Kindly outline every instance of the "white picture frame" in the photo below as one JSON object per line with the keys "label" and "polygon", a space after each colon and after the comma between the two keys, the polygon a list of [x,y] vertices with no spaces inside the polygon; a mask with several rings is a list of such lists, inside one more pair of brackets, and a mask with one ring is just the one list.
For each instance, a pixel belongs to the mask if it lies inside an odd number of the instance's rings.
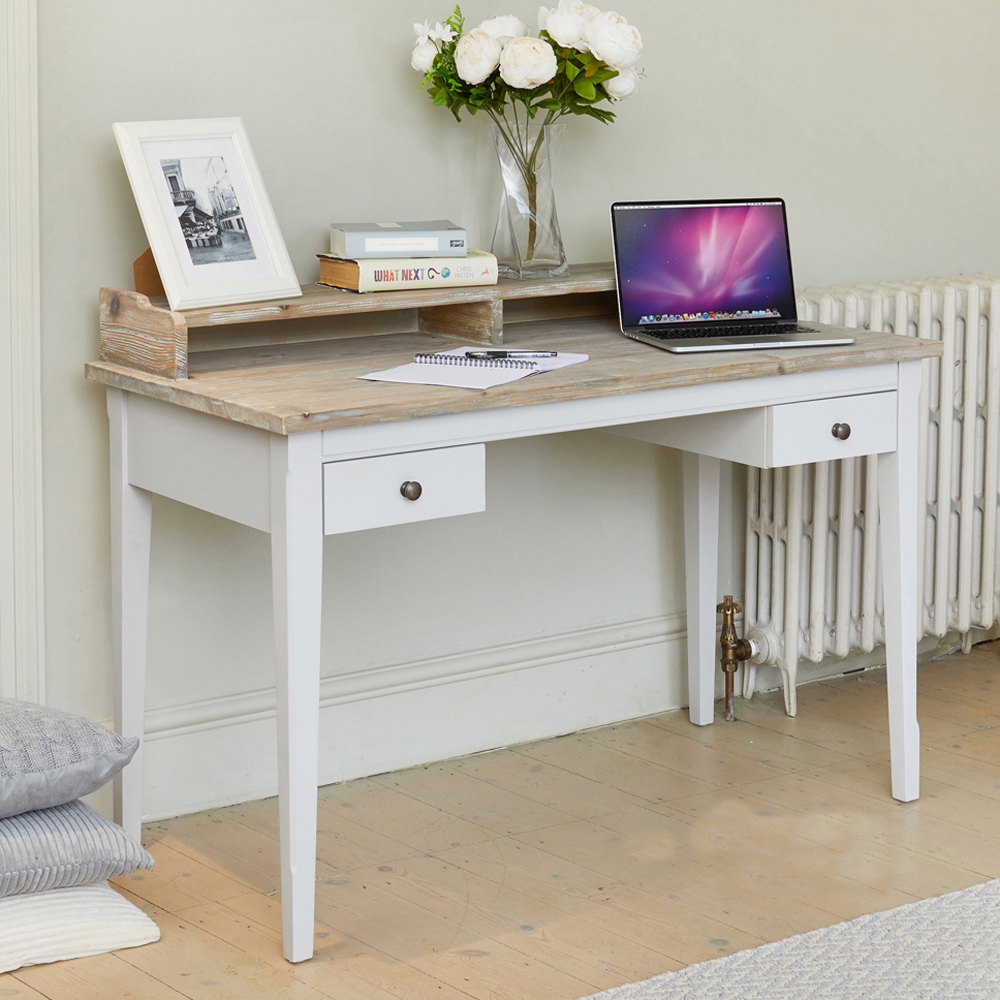
{"label": "white picture frame", "polygon": [[302,295],[241,118],[114,123],[114,133],[171,310],[295,297]]}

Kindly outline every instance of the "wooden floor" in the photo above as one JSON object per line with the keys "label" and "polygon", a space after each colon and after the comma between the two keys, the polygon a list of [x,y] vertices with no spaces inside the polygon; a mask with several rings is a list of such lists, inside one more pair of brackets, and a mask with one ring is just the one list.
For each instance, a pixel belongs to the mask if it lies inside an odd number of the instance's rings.
{"label": "wooden floor", "polygon": [[144,837],[158,867],[120,880],[117,887],[158,922],[163,938],[155,945],[0,975],[0,997],[169,1000],[223,998],[465,1000],[469,997],[520,1000],[574,998],[756,945],[984,881],[1000,875],[1000,643],[920,667],[923,798],[905,806],[890,799],[883,671],[802,687],[798,719],[785,718],[779,694],[736,703],[740,722],[696,729],[681,712],[320,789],[316,959],[293,967],[281,958],[276,799],[148,825]]}

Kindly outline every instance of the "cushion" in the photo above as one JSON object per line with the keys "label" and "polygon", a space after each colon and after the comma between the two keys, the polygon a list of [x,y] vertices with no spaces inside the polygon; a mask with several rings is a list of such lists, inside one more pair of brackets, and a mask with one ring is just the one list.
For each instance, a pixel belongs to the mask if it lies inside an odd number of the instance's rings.
{"label": "cushion", "polygon": [[159,939],[159,929],[149,917],[105,883],[9,897],[0,900],[0,974],[25,966],[82,957],[150,943]]}
{"label": "cushion", "polygon": [[30,810],[44,809],[77,799],[100,788],[130,761],[138,746],[138,738],[126,739],[80,716],[13,699],[0,699],[0,819]]}
{"label": "cushion", "polygon": [[106,819],[82,802],[76,801],[47,809],[27,812],[0,820],[0,897],[94,883],[154,866],[154,859],[120,827]]}

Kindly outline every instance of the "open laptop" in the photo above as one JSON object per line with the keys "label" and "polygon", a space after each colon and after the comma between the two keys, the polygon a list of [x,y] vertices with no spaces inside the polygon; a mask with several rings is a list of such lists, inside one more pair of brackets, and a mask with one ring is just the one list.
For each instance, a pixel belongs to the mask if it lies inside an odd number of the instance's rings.
{"label": "open laptop", "polygon": [[612,225],[621,328],[624,335],[676,353],[851,344],[856,339],[842,329],[798,322],[784,203],[781,198],[710,201],[617,202],[611,206]]}

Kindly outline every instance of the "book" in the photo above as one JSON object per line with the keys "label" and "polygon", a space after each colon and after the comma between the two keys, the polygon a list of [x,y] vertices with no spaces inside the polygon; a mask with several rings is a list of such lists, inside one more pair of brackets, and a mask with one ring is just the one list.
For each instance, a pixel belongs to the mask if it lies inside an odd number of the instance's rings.
{"label": "book", "polygon": [[482,351],[482,345],[471,345],[433,354],[417,354],[412,363],[358,377],[362,379],[410,384],[438,385],[483,390],[530,376],[576,364],[588,360],[588,355],[562,352],[550,357],[531,360],[470,358],[465,356],[467,351]]}
{"label": "book", "polygon": [[484,251],[470,250],[464,259],[449,258],[375,259],[350,260],[331,254],[318,254],[320,265],[319,283],[361,292],[484,285],[497,284],[497,257]]}
{"label": "book", "polygon": [[388,222],[376,223],[335,223],[331,225],[330,253],[338,257],[356,260],[365,258],[466,257],[468,247],[466,230],[447,220],[431,220],[405,223]]}

